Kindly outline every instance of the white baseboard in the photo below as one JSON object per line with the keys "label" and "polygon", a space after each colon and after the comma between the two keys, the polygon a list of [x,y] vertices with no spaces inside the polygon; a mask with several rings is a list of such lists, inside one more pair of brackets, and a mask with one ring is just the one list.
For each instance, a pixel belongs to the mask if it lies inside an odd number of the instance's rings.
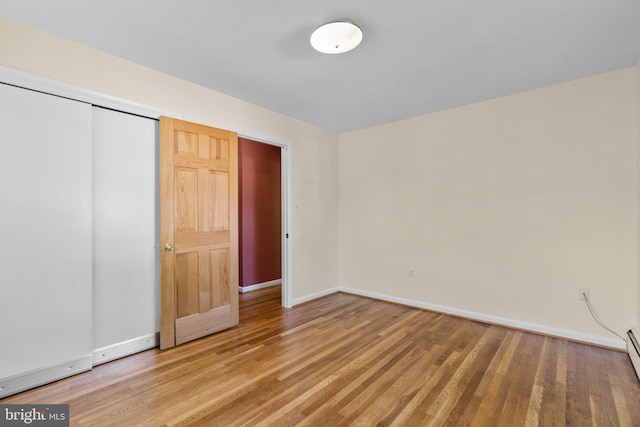
{"label": "white baseboard", "polygon": [[94,366],[137,353],[155,347],[159,346],[159,333],[154,333],[97,349],[90,354],[68,361],[0,379],[0,398],[8,396],[84,372],[91,370]]}
{"label": "white baseboard", "polygon": [[0,379],[0,398],[15,394],[33,388],[87,371],[91,370],[92,364],[92,357],[90,353],[75,359],[61,363],[37,369],[13,376]]}
{"label": "white baseboard", "polygon": [[248,286],[238,286],[239,292],[242,293],[248,292],[264,288],[283,284],[281,279],[278,279],[270,281],[261,283]]}
{"label": "white baseboard", "polygon": [[293,300],[293,302],[292,306],[294,306],[319,298],[335,293],[341,291],[341,288],[337,287],[333,288],[316,293],[312,294],[299,298]]}
{"label": "white baseboard", "polygon": [[604,337],[568,330],[511,319],[444,306],[403,298],[345,287],[339,287],[338,290],[342,292],[363,296],[404,305],[457,316],[487,323],[495,324],[542,334],[564,338],[572,340],[620,350],[626,350],[626,342],[621,339]]}
{"label": "white baseboard", "polygon": [[156,347],[159,345],[159,332],[135,338],[125,341],[93,350],[92,358],[93,366],[95,366],[117,359]]}
{"label": "white baseboard", "polygon": [[639,331],[633,327],[627,332],[628,336],[627,345],[627,352],[631,361],[637,376],[640,380],[640,344],[638,344]]}

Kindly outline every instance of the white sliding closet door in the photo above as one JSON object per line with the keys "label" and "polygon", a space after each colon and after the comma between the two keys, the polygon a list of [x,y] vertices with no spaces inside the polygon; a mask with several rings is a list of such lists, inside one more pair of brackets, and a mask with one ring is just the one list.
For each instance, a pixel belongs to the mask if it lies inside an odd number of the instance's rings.
{"label": "white sliding closet door", "polygon": [[[159,228],[157,170],[158,157],[157,144],[158,121],[94,106],[93,111],[93,132],[94,154],[93,158],[94,184],[93,188],[94,264],[94,349],[101,349],[94,354],[94,363],[101,363],[137,350],[155,347],[155,334],[159,329],[159,252],[157,240]],[[125,342],[138,339],[138,343]],[[123,342],[126,348],[119,347]]]}
{"label": "white sliding closet door", "polygon": [[[91,105],[84,103],[0,84],[0,326],[0,380],[48,367],[57,370],[48,381],[90,368],[92,344],[92,262],[91,166],[92,154]],[[2,382],[3,394],[10,394],[14,383],[9,380]]]}

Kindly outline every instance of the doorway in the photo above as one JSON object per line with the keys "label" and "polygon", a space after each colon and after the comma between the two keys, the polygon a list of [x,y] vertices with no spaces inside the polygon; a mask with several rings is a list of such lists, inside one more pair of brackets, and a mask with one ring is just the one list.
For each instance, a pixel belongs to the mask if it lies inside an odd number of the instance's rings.
{"label": "doorway", "polygon": [[265,287],[281,285],[281,306],[292,307],[292,291],[290,281],[291,274],[290,213],[290,192],[291,148],[289,142],[280,142],[250,134],[238,132],[239,148],[239,157],[240,253],[240,274],[239,291],[244,292]]}

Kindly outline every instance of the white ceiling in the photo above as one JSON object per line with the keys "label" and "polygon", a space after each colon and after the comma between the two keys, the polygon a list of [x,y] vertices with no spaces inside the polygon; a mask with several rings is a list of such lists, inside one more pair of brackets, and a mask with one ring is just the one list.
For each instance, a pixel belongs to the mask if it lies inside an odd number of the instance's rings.
{"label": "white ceiling", "polygon": [[[640,53],[640,0],[371,0],[6,0],[0,0],[0,15],[98,49],[337,132],[344,132],[635,65]],[[342,55],[323,55],[310,48],[309,36],[318,25],[334,20],[350,20],[363,28],[364,40],[356,50]]]}

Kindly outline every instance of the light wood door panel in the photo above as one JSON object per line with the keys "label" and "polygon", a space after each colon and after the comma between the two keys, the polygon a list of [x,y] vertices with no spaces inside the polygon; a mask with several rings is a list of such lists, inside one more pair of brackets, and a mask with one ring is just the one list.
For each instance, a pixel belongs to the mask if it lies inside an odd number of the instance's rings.
{"label": "light wood door panel", "polygon": [[165,349],[234,326],[238,324],[238,286],[237,135],[233,132],[163,117],[160,120],[160,134],[161,241],[164,248],[161,261],[161,348]]}

